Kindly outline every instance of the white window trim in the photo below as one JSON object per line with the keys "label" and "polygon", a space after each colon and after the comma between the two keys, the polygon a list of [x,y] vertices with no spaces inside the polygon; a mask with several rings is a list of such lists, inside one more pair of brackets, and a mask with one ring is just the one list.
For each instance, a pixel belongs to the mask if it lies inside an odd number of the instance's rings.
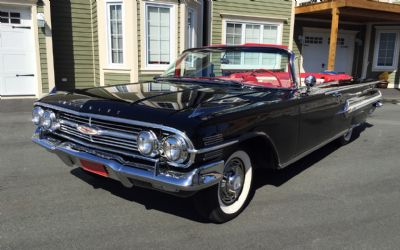
{"label": "white window trim", "polygon": [[[193,33],[191,34],[193,35],[192,40],[190,45],[188,29],[186,29],[187,34],[186,35],[186,49],[190,48],[194,48],[197,47],[197,42],[198,37],[197,30],[197,12],[194,8],[188,7],[187,14],[187,18],[189,15],[189,13],[192,13],[192,24],[193,24],[191,28]],[[185,25],[186,23],[186,28],[188,24],[187,20],[186,19]]]}
{"label": "white window trim", "polygon": [[[245,20],[233,18],[224,18],[222,22],[223,27],[222,28],[222,44],[226,44],[226,33],[227,23],[241,24],[258,25],[262,25],[264,28],[264,25],[276,25],[277,27],[277,45],[281,45],[282,44],[283,34],[283,22],[279,21],[261,21]],[[245,35],[246,29],[242,27],[242,35],[241,33],[242,43],[240,44],[245,44]],[[224,68],[227,69],[236,69],[238,65],[225,65]],[[263,27],[260,31],[260,43],[261,43],[263,36],[264,29]],[[244,60],[244,56],[240,59]],[[243,68],[243,65],[240,66]]]}
{"label": "white window trim", "polygon": [[[374,50],[373,61],[372,70],[373,72],[386,71],[392,71],[397,69],[398,65],[399,56],[400,34],[400,30],[396,29],[387,29],[387,27],[378,27],[376,28],[375,39]],[[379,66],[377,65],[378,59],[380,37],[381,33],[395,33],[396,35],[396,39],[394,51],[393,64],[392,66]]]}
{"label": "white window trim", "polygon": [[[278,38],[277,43],[278,45],[282,45],[283,35],[283,22],[279,21],[259,21],[247,20],[232,18],[225,18],[227,19],[223,19],[222,26],[222,44],[226,44],[226,31],[227,23],[249,24],[254,25],[277,25],[278,27],[277,31],[278,33]],[[242,29],[242,44],[244,43],[245,35],[245,29]],[[263,36],[263,29],[261,29],[261,31],[260,40]]]}
{"label": "white window trim", "polygon": [[[126,58],[125,53],[126,49],[125,44],[125,30],[124,19],[125,21],[124,5],[122,0],[107,0],[105,3],[106,17],[106,21],[107,31],[106,35],[107,47],[107,64],[109,69],[125,69],[126,67]],[[115,4],[120,4],[121,6],[122,18],[122,46],[123,52],[122,50],[123,58],[123,63],[112,63],[112,52],[111,43],[112,45],[111,38],[110,16],[110,10],[109,6]]]}
{"label": "white window trim", "polygon": [[176,29],[177,25],[176,20],[176,6],[173,4],[165,4],[149,2],[145,2],[144,5],[144,33],[142,33],[142,39],[144,39],[144,45],[145,45],[143,57],[144,61],[144,70],[158,70],[162,71],[167,69],[170,65],[158,64],[148,64],[148,41],[147,36],[148,24],[147,25],[148,8],[150,6],[159,7],[170,8],[170,60],[170,64],[173,63],[176,57]]}

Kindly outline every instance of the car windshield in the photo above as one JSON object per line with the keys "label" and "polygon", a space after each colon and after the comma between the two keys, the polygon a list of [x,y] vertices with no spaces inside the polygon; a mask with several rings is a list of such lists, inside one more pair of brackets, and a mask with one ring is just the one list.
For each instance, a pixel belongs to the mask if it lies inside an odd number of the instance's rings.
{"label": "car windshield", "polygon": [[193,49],[184,52],[169,68],[160,78],[177,78],[187,80],[205,81],[219,83],[238,83],[251,86],[256,86],[270,88],[289,88],[293,87],[293,82],[290,64],[290,53],[283,49],[272,47],[253,47],[240,46],[236,47],[224,47]]}

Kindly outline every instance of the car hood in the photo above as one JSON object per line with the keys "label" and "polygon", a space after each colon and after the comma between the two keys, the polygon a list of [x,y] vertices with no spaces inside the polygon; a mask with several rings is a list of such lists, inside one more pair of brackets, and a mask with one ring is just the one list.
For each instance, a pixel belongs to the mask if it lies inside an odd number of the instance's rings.
{"label": "car hood", "polygon": [[238,85],[218,84],[199,84],[184,82],[159,81],[155,82],[150,82],[110,86],[67,91],[58,91],[47,96],[41,99],[40,102],[80,112],[105,115],[122,118],[132,119],[165,125],[177,128],[188,125],[187,123],[198,122],[208,120],[213,117],[232,112],[236,112],[254,105],[259,105],[266,102],[275,102],[283,99],[285,91],[249,88]]}

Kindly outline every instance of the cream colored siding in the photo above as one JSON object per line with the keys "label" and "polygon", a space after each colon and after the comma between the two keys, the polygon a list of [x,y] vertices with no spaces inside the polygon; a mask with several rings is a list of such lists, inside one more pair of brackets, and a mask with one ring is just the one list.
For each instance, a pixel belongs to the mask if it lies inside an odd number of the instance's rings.
{"label": "cream colored siding", "polygon": [[[45,28],[38,28],[39,47],[40,57],[41,78],[42,84],[42,93],[48,93],[49,91],[48,67],[47,62],[46,43],[46,39]],[[44,7],[42,6],[38,6],[37,9],[38,13],[43,13],[44,11]]]}
{"label": "cream colored siding", "polygon": [[99,86],[100,82],[99,61],[99,52],[98,47],[99,49],[98,38],[98,25],[97,4],[97,0],[89,0],[91,1],[92,19],[92,31],[93,51],[93,57],[94,71],[95,85]]}

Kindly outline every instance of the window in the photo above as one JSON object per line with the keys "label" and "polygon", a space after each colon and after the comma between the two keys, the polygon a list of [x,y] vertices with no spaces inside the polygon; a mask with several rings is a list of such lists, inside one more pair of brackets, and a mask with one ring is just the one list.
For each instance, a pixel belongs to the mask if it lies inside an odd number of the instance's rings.
{"label": "window", "polygon": [[254,24],[250,23],[230,22],[226,22],[226,44],[231,45],[237,45],[245,43],[255,43],[276,44],[280,44],[280,34],[279,30],[281,25],[279,24]]}
{"label": "window", "polygon": [[119,65],[124,63],[123,36],[123,21],[122,3],[110,2],[107,5],[108,16],[107,14],[108,22],[108,30],[109,64],[117,64]]}
{"label": "window", "polygon": [[[226,33],[225,40],[227,45],[238,45],[246,43],[280,44],[281,40],[281,24],[265,24],[233,22],[228,21],[226,24]],[[278,67],[281,64],[280,59],[276,55],[270,54],[272,55],[265,54],[236,52],[227,53],[226,58],[229,62],[230,65],[234,64],[238,65],[241,64],[245,64],[251,67],[255,65],[268,65],[265,67],[272,68]]]}
{"label": "window", "polygon": [[145,21],[146,25],[146,61],[148,67],[159,67],[163,68],[169,65],[173,59],[174,53],[173,54],[174,40],[175,36],[173,26],[174,28],[173,17],[173,7],[168,5],[160,5],[146,4],[146,17]]}
{"label": "window", "polygon": [[[322,44],[323,42],[323,37],[317,37],[309,36],[305,36],[305,38],[304,43],[307,44]],[[329,40],[328,43],[329,45]]]}
{"label": "window", "polygon": [[187,48],[192,48],[196,47],[196,41],[197,37],[196,30],[196,18],[195,11],[192,9],[188,9],[187,24]]}
{"label": "window", "polygon": [[0,11],[0,23],[4,23],[9,24],[9,23],[14,24],[21,24],[21,14],[18,12],[14,12]]}
{"label": "window", "polygon": [[170,84],[156,83],[150,83],[149,90],[149,91],[154,92],[169,92],[171,91],[171,87]]}
{"label": "window", "polygon": [[399,53],[399,46],[398,42],[399,36],[399,31],[385,30],[377,30],[375,42],[374,58],[373,63],[373,69],[377,71],[382,70],[393,70],[397,68]]}

